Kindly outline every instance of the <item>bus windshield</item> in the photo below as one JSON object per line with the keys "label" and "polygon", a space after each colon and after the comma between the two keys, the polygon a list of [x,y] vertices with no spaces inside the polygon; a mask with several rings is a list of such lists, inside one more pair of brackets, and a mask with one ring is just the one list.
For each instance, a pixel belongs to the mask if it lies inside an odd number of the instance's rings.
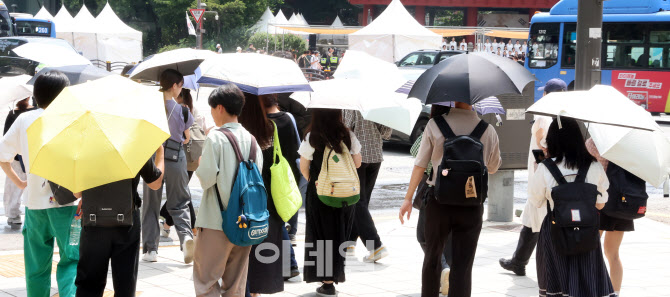
{"label": "bus windshield", "polygon": [[20,19],[16,18],[17,36],[27,36],[50,37],[56,37],[53,22],[47,20],[31,19]]}
{"label": "bus windshield", "polygon": [[11,20],[8,12],[5,7],[2,3],[2,1],[0,1],[0,37],[4,37],[13,36],[13,33]]}
{"label": "bus windshield", "polygon": [[560,29],[560,23],[537,23],[532,25],[530,31],[529,54],[529,68],[549,68],[556,64],[558,60],[558,52]]}

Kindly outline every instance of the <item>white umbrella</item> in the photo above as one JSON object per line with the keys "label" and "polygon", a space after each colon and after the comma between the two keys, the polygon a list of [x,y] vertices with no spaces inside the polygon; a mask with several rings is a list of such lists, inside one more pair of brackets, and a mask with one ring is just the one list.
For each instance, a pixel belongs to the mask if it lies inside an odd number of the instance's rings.
{"label": "white umbrella", "polygon": [[0,93],[0,105],[3,106],[32,96],[33,90],[33,86],[26,83],[33,77],[26,75],[19,75],[21,76],[7,77],[0,79],[0,90],[3,90]]}
{"label": "white umbrella", "polygon": [[178,71],[185,76],[194,74],[199,65],[206,59],[217,55],[216,53],[208,50],[198,50],[187,48],[183,48],[165,52],[155,55],[141,63],[135,68],[130,76],[131,79],[158,81],[162,73],[168,69],[173,69]]}
{"label": "white umbrella", "polygon": [[199,66],[202,72],[202,76],[197,83],[212,86],[218,86],[227,83],[235,83],[243,92],[256,95],[272,94],[277,93],[289,93],[301,91],[310,91],[312,90],[302,71],[294,61],[282,58],[258,54],[231,54],[220,54],[208,59]]}
{"label": "white umbrella", "polygon": [[361,51],[348,50],[338,66],[334,74],[334,78],[357,79],[363,79],[384,80],[390,83],[400,86],[408,80],[404,78],[402,73],[395,64],[383,60]]}
{"label": "white umbrella", "polygon": [[586,122],[595,123],[653,131],[656,127],[652,122],[648,121],[649,113],[639,106],[634,103],[616,89],[610,86],[601,85],[597,85],[588,91],[558,92],[552,93],[546,96],[528,108],[527,112],[533,114],[549,116],[569,117]]}
{"label": "white umbrella", "polygon": [[361,111],[365,119],[382,124],[404,133],[410,134],[422,110],[422,103],[416,99],[408,99],[407,95],[394,92],[395,88],[384,81],[355,79],[333,79],[329,80],[310,82],[313,92],[294,92],[290,97],[308,108],[343,109]]}
{"label": "white umbrella", "polygon": [[603,158],[613,162],[656,187],[660,187],[667,178],[670,171],[670,141],[650,116],[647,116],[650,124],[656,126],[653,131],[626,128],[599,124],[589,124],[589,132],[599,152]]}
{"label": "white umbrella", "polygon": [[12,50],[18,55],[18,56],[45,64],[47,66],[52,67],[56,67],[78,65],[91,65],[90,61],[76,52],[74,49],[56,45],[39,43],[26,43]]}

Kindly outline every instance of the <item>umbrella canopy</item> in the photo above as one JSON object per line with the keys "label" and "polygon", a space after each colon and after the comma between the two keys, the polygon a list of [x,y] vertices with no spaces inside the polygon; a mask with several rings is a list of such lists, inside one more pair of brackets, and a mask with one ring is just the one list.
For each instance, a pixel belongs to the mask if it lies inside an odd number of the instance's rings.
{"label": "umbrella canopy", "polygon": [[352,50],[348,50],[338,66],[333,76],[338,79],[342,78],[347,79],[365,79],[385,81],[389,83],[399,86],[406,82],[406,80],[402,73],[394,63],[391,63],[361,51]]}
{"label": "umbrella canopy", "polygon": [[670,141],[649,115],[649,122],[657,127],[652,131],[633,129],[601,124],[589,124],[588,130],[599,152],[603,158],[613,162],[656,187],[660,187],[666,180],[670,171]]}
{"label": "umbrella canopy", "polygon": [[19,76],[11,77],[7,77],[0,79],[0,90],[4,90],[0,94],[0,105],[3,106],[32,96],[33,91],[33,87],[27,84],[32,77],[27,75],[21,75]]}
{"label": "umbrella canopy", "polygon": [[37,73],[28,83],[29,85],[33,85],[36,79],[41,75],[45,73],[53,70],[57,70],[63,72],[68,78],[70,82],[70,86],[81,84],[90,81],[99,79],[108,76],[115,75],[112,73],[104,70],[91,65],[79,65],[75,66],[49,67],[44,68]]}
{"label": "umbrella canopy", "polygon": [[158,148],[170,135],[161,95],[152,88],[141,85],[119,76],[109,76],[104,78],[75,86],[65,88],[49,107],[27,130],[28,138],[30,172],[65,187],[73,192],[78,192],[98,186],[125,179],[134,178],[141,168]]}
{"label": "umbrella canopy", "polygon": [[48,66],[54,67],[74,65],[91,65],[90,61],[77,53],[74,49],[56,45],[39,43],[27,43],[13,49],[13,50],[18,56],[39,62]]}
{"label": "umbrella canopy", "polygon": [[462,102],[472,105],[479,101],[489,97],[504,94],[521,94],[525,86],[536,78],[522,66],[512,60],[487,53],[471,53],[467,54],[454,56],[443,61],[423,73],[416,81],[408,96],[416,98],[427,104],[449,101]]}
{"label": "umbrella canopy", "polygon": [[[491,114],[505,114],[505,111],[497,97],[489,97],[478,102],[473,105],[473,110],[475,110],[478,114],[482,115]],[[452,101],[448,102],[435,103],[439,105],[451,107],[455,107],[455,102]]]}
{"label": "umbrella canopy", "polygon": [[572,118],[586,122],[595,123],[653,131],[658,127],[653,120],[649,121],[650,117],[648,112],[633,102],[613,87],[602,85],[597,85],[588,91],[558,92],[551,93],[535,103],[528,108],[527,112],[533,114],[556,117],[556,116]]}
{"label": "umbrella canopy", "polygon": [[204,60],[217,55],[216,53],[206,50],[198,50],[187,48],[182,49],[178,49],[157,54],[150,59],[143,62],[136,67],[130,76],[131,79],[158,81],[162,73],[168,69],[173,69],[178,71],[185,76],[194,74],[196,70]]}
{"label": "umbrella canopy", "polygon": [[404,133],[410,134],[422,110],[421,101],[414,99],[408,99],[406,95],[393,92],[393,87],[384,87],[383,82],[377,82],[369,80],[355,79],[334,79],[330,80],[310,82],[313,92],[294,92],[290,97],[308,108],[344,109],[361,111],[365,119],[382,124]]}
{"label": "umbrella canopy", "polygon": [[259,95],[279,93],[289,93],[303,91],[312,91],[310,86],[302,71],[294,61],[282,58],[252,53],[242,55],[233,53],[231,54],[220,54],[206,60],[200,67],[202,72],[202,76],[197,83],[212,86],[219,86],[226,83],[235,83],[244,93]]}

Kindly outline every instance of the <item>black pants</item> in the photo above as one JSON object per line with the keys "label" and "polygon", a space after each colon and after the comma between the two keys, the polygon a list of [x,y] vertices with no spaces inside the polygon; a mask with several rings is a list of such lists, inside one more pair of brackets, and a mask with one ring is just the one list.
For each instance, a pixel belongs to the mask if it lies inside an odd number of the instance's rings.
{"label": "black pants", "polygon": [[518,265],[525,266],[529,263],[529,260],[536,246],[539,239],[540,232],[534,233],[531,228],[524,226],[521,230],[517,247],[512,259],[513,263]]}
{"label": "black pants", "polygon": [[448,234],[452,234],[453,261],[449,280],[450,286],[448,296],[453,297],[471,297],[472,277],[472,270],[478,241],[482,226],[483,206],[475,207],[459,207],[440,204],[434,199],[428,199],[426,209],[426,220],[425,231],[427,251],[424,260],[422,274],[422,297],[439,297],[441,267],[440,260]]}
{"label": "black pants", "polygon": [[[425,234],[426,215],[426,211],[424,206],[419,212],[419,216],[417,226],[417,239],[425,255],[427,250]],[[445,243],[442,255],[441,260],[442,269],[450,268],[453,262],[452,241],[452,233],[449,234]]]}
{"label": "black pants", "polygon": [[136,292],[140,240],[141,222],[139,216],[140,209],[136,209],[133,215],[133,227],[86,227],[82,228],[79,249],[80,259],[78,263],[75,284],[77,288],[76,297],[102,297],[105,288],[108,274],[108,267],[111,259],[112,275],[115,297],[134,297]]}
{"label": "black pants", "polygon": [[355,209],[354,222],[349,240],[355,242],[359,236],[367,248],[368,241],[372,241],[374,245],[371,250],[378,249],[382,244],[368,207],[370,202],[371,194],[374,188],[381,165],[381,163],[363,163],[357,170],[360,182],[360,201],[355,204]]}
{"label": "black pants", "polygon": [[[167,210],[166,204],[163,204],[160,210],[159,214],[165,219],[165,223],[169,226],[174,226],[174,222],[172,218],[172,217]],[[188,206],[190,212],[191,224],[192,227],[195,228],[196,218],[196,216],[192,202],[189,202],[187,206]],[[193,175],[194,171],[188,171],[189,182],[190,181]]]}

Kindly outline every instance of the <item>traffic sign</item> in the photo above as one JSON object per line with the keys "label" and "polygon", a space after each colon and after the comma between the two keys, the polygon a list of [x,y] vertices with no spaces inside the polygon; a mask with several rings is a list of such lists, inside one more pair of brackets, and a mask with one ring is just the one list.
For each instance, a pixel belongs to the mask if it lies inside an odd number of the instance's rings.
{"label": "traffic sign", "polygon": [[192,15],[198,24],[201,22],[202,18],[203,14],[204,16],[205,9],[191,9],[189,10]]}

